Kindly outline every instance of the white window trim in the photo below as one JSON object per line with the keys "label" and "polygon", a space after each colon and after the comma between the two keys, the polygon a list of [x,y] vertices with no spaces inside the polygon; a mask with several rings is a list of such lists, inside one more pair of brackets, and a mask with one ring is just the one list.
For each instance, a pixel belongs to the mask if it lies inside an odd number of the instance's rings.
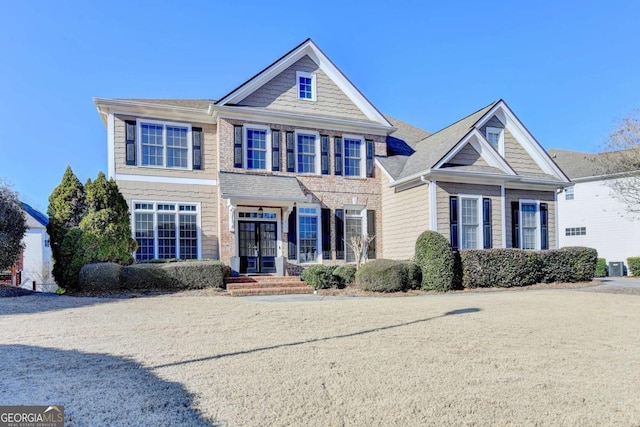
{"label": "white window trim", "polygon": [[[301,129],[296,129],[294,132],[294,141],[295,173],[303,175],[321,175],[321,148],[320,135],[318,131],[314,131]],[[315,136],[315,172],[299,172],[298,157],[298,135]]]}
{"label": "white window trim", "polygon": [[[302,71],[296,71],[296,91],[297,91],[296,95],[297,99],[305,101],[310,101],[314,102],[317,101],[316,90],[316,73],[310,73]],[[300,98],[300,77],[311,78],[312,94],[312,99],[306,98]]]}
{"label": "white window trim", "polygon": [[[135,241],[135,225],[135,213],[153,213],[154,259],[158,259],[158,229],[157,218],[158,210],[156,206],[164,204],[174,205],[178,208],[174,211],[176,215],[176,224],[179,224],[178,215],[180,214],[179,205],[192,205],[196,207],[196,211],[189,211],[183,213],[191,213],[196,215],[197,239],[197,250],[196,259],[202,259],[202,216],[201,203],[199,202],[171,201],[147,200],[131,200],[130,207],[131,235]],[[144,209],[136,210],[135,203],[153,204],[153,210]],[[177,234],[176,259],[180,257],[179,238],[179,229]],[[171,211],[161,211],[164,213],[171,213]],[[135,250],[132,254],[135,260]]]}
{"label": "white window trim", "polygon": [[[296,225],[296,234],[297,238],[296,251],[296,259],[298,263],[303,264],[322,264],[323,259],[322,248],[322,231],[321,208],[320,204],[302,204],[297,204]],[[300,208],[312,208],[316,209],[317,226],[318,232],[317,239],[316,258],[317,258],[316,262],[304,262],[300,261],[300,239],[300,216],[307,216],[311,217],[311,215],[306,214],[300,215]]]}
{"label": "white window trim", "polygon": [[484,238],[483,215],[483,195],[476,195],[460,194],[457,196],[458,200],[458,242],[460,249],[463,249],[463,239],[462,204],[462,199],[475,199],[477,203],[478,232],[477,247],[475,248],[464,248],[465,249],[484,249]]}
{"label": "white window trim", "polygon": [[492,127],[487,126],[485,130],[485,136],[488,142],[491,144],[488,137],[489,133],[495,133],[499,134],[498,145],[498,152],[504,157],[505,153],[504,138],[504,129],[500,128]]}
{"label": "white window trim", "polygon": [[[272,145],[271,128],[267,126],[259,125],[247,124],[243,126],[243,168],[249,170],[265,170],[272,171]],[[266,156],[265,169],[259,168],[248,168],[248,131],[249,129],[253,130],[266,131]]]}
{"label": "white window trim", "polygon": [[[342,136],[342,155],[343,169],[342,169],[344,177],[359,178],[366,178],[366,141],[364,137],[359,135],[352,135],[346,134]],[[346,148],[345,139],[360,140],[360,175],[346,175]]]}
{"label": "white window trim", "polygon": [[[361,235],[366,235],[368,228],[367,218],[368,220],[366,206],[358,205],[344,205],[343,208],[344,213],[343,228],[343,235],[345,240],[344,244],[345,256],[344,258],[346,263],[352,264],[356,264],[356,260],[352,261],[346,261],[347,257],[347,251],[352,252],[351,247],[347,243],[347,217],[356,218],[361,218],[362,229],[361,230]],[[360,215],[348,215],[347,212],[349,210],[356,210],[360,211]]]}
{"label": "white window trim", "polygon": [[[181,123],[143,119],[138,118],[136,121],[136,142],[137,166],[146,168],[178,170],[192,170],[193,166],[192,141],[192,125],[187,123]],[[146,124],[159,125],[163,126],[162,136],[163,144],[163,166],[153,165],[142,165],[142,131],[141,124]],[[166,166],[167,162],[167,147],[166,126],[187,127],[187,167],[170,167]]]}
{"label": "white window trim", "polygon": [[[524,199],[519,199],[519,231],[520,247],[524,250],[541,250],[541,239],[540,232],[541,234],[540,213],[540,200]],[[522,208],[523,204],[532,204],[536,206],[535,219],[536,228],[535,237],[535,249],[523,249],[524,243],[523,210]]]}

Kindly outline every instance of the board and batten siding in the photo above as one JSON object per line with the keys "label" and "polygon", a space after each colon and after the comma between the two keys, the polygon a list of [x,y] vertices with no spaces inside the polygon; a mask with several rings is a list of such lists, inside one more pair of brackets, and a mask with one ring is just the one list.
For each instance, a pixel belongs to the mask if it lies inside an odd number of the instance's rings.
{"label": "board and batten siding", "polygon": [[202,259],[219,259],[218,242],[218,186],[194,185],[125,181],[116,181],[120,191],[129,205],[130,210],[133,211],[132,201],[144,201],[200,203],[201,231],[200,235],[201,239]]}
{"label": "board and batten siding", "polygon": [[[305,56],[299,60],[263,86],[242,100],[238,102],[239,105],[272,109],[307,114],[317,114],[366,121],[370,121],[362,112],[347,96],[318,66],[309,56]],[[298,99],[296,71],[299,71],[316,74],[316,101]]]}
{"label": "board and batten siding", "polygon": [[[565,193],[558,194],[559,228],[559,239],[560,247],[573,246],[584,246],[594,248],[598,251],[598,256],[609,262],[623,262],[627,265],[627,257],[640,257],[640,220],[637,215],[629,213],[625,204],[614,196],[611,189],[604,180],[575,183],[573,200],[566,200]],[[575,227],[586,227],[586,236],[566,236],[565,229]]]}
{"label": "board and batten siding", "polygon": [[444,182],[438,181],[436,190],[437,206],[438,232],[450,240],[450,208],[449,204],[450,196],[465,195],[475,195],[491,199],[492,223],[492,243],[494,248],[500,248],[504,247],[502,242],[501,187],[497,186]]}
{"label": "board and batten siding", "polygon": [[387,176],[382,173],[382,236],[384,244],[383,254],[385,258],[402,260],[412,258],[415,253],[415,243],[420,234],[429,229],[430,222],[429,205],[429,185],[422,185],[406,190],[398,192],[388,186],[389,181]]}
{"label": "board and batten siding", "polygon": [[[178,178],[217,179],[217,142],[216,125],[212,124],[190,123],[193,127],[197,127],[202,128],[203,134],[203,139],[202,166],[200,170],[192,170],[171,168],[157,167],[135,166],[126,164],[125,130],[125,121],[130,120],[135,121],[137,117],[131,116],[116,115],[114,118],[114,146],[115,170],[116,174],[138,175],[145,176],[157,176]],[[139,144],[138,135],[136,135],[136,160],[140,165],[139,152]],[[148,118],[151,120],[172,123],[170,122],[186,123],[181,120],[168,120],[154,119]],[[138,129],[135,130],[139,133]]]}
{"label": "board and batten siding", "polygon": [[557,249],[556,228],[556,212],[555,193],[552,191],[536,191],[524,190],[506,189],[506,213],[505,217],[506,225],[506,233],[507,247],[513,247],[512,236],[512,226],[511,203],[523,200],[533,200],[548,204],[548,233],[549,249]]}

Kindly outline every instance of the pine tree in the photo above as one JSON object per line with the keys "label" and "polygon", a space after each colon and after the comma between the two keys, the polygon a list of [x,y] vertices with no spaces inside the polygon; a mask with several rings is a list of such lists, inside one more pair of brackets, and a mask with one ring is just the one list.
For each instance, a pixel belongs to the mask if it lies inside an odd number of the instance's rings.
{"label": "pine tree", "polygon": [[27,229],[26,219],[17,195],[6,183],[0,181],[0,271],[15,265],[23,248],[22,240]]}
{"label": "pine tree", "polygon": [[65,237],[71,229],[78,226],[86,209],[85,200],[85,189],[72,170],[68,165],[61,182],[53,191],[49,198],[47,233],[49,234],[53,260],[53,277],[61,287],[73,287],[73,284],[65,283],[69,277],[65,273],[67,266],[71,264],[73,251],[69,249],[69,241],[63,251],[63,244]]}

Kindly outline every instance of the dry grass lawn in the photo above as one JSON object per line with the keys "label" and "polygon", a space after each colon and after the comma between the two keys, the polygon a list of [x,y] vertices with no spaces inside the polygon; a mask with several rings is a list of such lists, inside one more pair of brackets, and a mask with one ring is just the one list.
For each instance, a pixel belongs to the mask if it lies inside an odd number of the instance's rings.
{"label": "dry grass lawn", "polygon": [[602,294],[571,289],[390,298],[316,298],[310,301],[269,302],[192,292],[131,299],[27,296],[0,299],[0,357],[5,367],[0,378],[0,404],[64,404],[69,425],[302,425],[306,426],[359,425],[483,425],[622,426],[640,425],[640,297],[633,295]]}

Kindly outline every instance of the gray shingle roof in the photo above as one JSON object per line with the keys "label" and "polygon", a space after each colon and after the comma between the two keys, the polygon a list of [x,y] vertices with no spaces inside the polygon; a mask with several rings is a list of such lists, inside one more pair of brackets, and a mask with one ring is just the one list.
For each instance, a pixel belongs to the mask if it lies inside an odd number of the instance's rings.
{"label": "gray shingle roof", "polygon": [[272,200],[293,201],[306,201],[306,197],[300,186],[298,181],[295,177],[251,174],[224,172],[219,172],[219,181],[222,198],[268,199]]}
{"label": "gray shingle roof", "polygon": [[[576,179],[600,176],[618,173],[634,171],[640,169],[636,159],[640,159],[640,155],[630,150],[597,154],[555,149],[548,150],[552,158],[570,179]],[[632,166],[635,162],[637,167]]]}
{"label": "gray shingle roof", "polygon": [[134,98],[118,98],[114,101],[133,101],[151,104],[169,106],[173,106],[206,109],[211,103],[215,103],[215,100],[205,99],[156,99]]}
{"label": "gray shingle roof", "polygon": [[474,165],[469,165],[467,166],[453,166],[440,169],[438,170],[447,171],[451,171],[471,173],[478,173],[498,175],[509,175],[501,169],[494,167],[490,166]]}
{"label": "gray shingle roof", "polygon": [[414,147],[415,153],[408,158],[400,174],[394,178],[401,179],[416,174],[433,167],[472,129],[474,124],[484,116],[498,101],[496,101],[487,106],[443,129],[417,142]]}

